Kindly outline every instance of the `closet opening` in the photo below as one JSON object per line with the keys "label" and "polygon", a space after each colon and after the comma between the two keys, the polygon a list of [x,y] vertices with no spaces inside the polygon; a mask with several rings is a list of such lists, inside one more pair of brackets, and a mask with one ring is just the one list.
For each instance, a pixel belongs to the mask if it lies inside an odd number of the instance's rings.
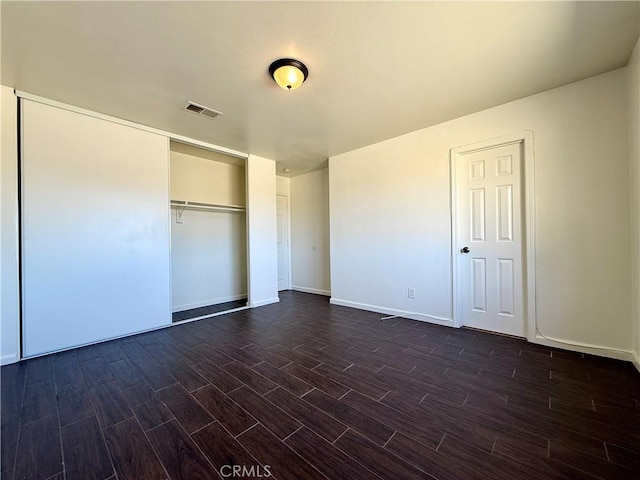
{"label": "closet opening", "polygon": [[209,317],[247,307],[247,265],[246,188],[246,160],[217,152],[171,140],[170,145],[171,268],[172,288],[172,322],[178,322]]}

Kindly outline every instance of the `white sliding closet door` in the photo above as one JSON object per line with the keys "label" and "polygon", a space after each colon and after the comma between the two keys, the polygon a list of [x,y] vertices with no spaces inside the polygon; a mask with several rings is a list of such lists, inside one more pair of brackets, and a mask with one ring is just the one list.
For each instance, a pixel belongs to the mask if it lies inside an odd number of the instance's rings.
{"label": "white sliding closet door", "polygon": [[163,136],[28,100],[22,100],[22,176],[23,356],[31,356],[107,339],[170,324],[170,266],[168,192],[168,139]]}

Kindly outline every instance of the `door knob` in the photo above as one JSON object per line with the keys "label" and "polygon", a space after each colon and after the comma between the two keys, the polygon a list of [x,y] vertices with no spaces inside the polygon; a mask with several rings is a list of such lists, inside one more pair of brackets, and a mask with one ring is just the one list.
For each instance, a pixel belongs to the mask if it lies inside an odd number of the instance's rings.
{"label": "door knob", "polygon": [[470,251],[469,247],[465,247],[467,246],[464,247],[460,250],[462,254],[463,253],[469,253]]}

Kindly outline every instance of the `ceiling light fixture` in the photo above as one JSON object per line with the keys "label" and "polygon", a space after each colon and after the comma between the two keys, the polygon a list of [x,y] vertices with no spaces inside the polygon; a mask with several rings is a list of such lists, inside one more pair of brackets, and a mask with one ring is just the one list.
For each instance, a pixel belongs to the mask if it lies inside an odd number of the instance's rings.
{"label": "ceiling light fixture", "polygon": [[297,60],[288,58],[284,58],[274,61],[269,68],[269,73],[277,84],[282,88],[286,90],[293,90],[299,87],[306,79],[309,73],[307,67],[301,62]]}

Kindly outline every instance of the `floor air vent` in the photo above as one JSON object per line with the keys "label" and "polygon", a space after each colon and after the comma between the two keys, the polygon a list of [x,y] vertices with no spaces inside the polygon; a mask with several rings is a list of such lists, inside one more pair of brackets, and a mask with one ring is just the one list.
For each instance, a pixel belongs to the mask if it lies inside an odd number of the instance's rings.
{"label": "floor air vent", "polygon": [[185,108],[186,110],[212,119],[217,117],[223,113],[207,107],[203,106],[193,102],[188,102]]}

